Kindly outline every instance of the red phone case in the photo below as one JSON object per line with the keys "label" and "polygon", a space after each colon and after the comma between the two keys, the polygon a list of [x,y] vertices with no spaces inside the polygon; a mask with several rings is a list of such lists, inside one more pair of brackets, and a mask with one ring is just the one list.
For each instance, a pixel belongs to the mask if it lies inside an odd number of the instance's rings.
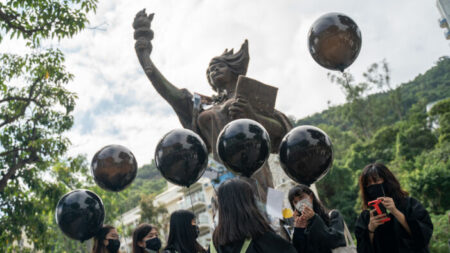
{"label": "red phone case", "polygon": [[[380,208],[381,201],[382,200],[379,199],[375,200],[368,202],[368,206],[369,206],[373,207],[376,211],[377,215],[379,215],[383,214],[382,210]],[[391,220],[391,218],[389,217],[384,218],[386,219],[384,219],[380,221],[384,223]]]}

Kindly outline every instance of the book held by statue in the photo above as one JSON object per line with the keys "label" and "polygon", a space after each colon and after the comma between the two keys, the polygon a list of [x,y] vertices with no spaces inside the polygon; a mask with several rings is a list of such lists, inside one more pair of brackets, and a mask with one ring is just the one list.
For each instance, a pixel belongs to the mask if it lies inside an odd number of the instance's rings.
{"label": "book held by statue", "polygon": [[273,114],[275,106],[276,99],[278,88],[260,82],[242,75],[238,76],[237,86],[235,92],[235,97],[241,97],[247,100],[258,113],[269,115]]}

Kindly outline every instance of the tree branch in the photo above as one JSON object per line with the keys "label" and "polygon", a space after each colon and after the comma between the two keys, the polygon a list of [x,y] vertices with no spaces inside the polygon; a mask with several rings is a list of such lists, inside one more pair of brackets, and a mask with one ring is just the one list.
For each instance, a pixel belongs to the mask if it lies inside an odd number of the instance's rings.
{"label": "tree branch", "polygon": [[4,192],[3,191],[7,184],[7,181],[15,174],[18,169],[22,167],[29,162],[27,158],[26,160],[21,160],[13,166],[9,168],[8,172],[1,178],[0,183],[0,192]]}
{"label": "tree branch", "polygon": [[43,76],[41,76],[34,81],[30,88],[30,89],[27,102],[25,106],[22,109],[20,113],[16,116],[8,119],[8,118],[1,123],[0,124],[0,128],[12,122],[13,122],[24,115],[27,108],[30,104],[32,100],[36,98],[33,98],[34,92],[35,89],[37,84],[42,80]]}
{"label": "tree branch", "polygon": [[0,100],[0,103],[7,102],[14,100],[16,100],[28,102],[33,102],[39,106],[42,107],[44,106],[38,101],[34,98],[28,98],[13,96],[15,97],[8,97]]}
{"label": "tree branch", "polygon": [[2,20],[9,26],[14,29],[16,29],[22,32],[28,36],[28,37],[32,35],[32,34],[36,32],[41,31],[45,28],[41,27],[40,27],[33,29],[29,30],[24,27],[18,23],[14,23],[11,21],[15,21],[17,20],[17,16],[14,16],[10,14],[5,13],[1,8],[1,5],[0,7],[0,20]]}
{"label": "tree branch", "polygon": [[0,153],[0,157],[5,156],[10,154],[21,150],[20,148],[13,148],[15,149],[5,151]]}

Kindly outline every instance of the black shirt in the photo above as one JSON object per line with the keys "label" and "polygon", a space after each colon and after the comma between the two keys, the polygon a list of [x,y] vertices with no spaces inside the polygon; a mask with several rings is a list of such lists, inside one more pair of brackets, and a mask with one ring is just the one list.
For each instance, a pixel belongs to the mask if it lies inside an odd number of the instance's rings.
{"label": "black shirt", "polygon": [[[247,253],[276,253],[280,252],[285,253],[296,253],[295,248],[288,242],[273,232],[272,231],[268,231],[260,237],[255,239],[252,239],[250,244],[246,252]],[[240,252],[245,240],[241,240],[225,245],[216,248],[218,253],[240,253]],[[210,252],[208,249],[208,253]]]}
{"label": "black shirt", "polygon": [[374,233],[373,244],[370,240],[368,229],[368,225],[370,220],[370,214],[368,210],[364,210],[360,215],[356,224],[355,233],[357,240],[357,250],[361,253],[382,253],[386,252],[405,253],[424,253],[429,252],[428,246],[433,230],[433,225],[428,213],[418,200],[408,197],[398,202],[394,202],[398,210],[403,213],[411,231],[412,235],[409,235],[396,218],[390,214],[391,221],[377,227]]}

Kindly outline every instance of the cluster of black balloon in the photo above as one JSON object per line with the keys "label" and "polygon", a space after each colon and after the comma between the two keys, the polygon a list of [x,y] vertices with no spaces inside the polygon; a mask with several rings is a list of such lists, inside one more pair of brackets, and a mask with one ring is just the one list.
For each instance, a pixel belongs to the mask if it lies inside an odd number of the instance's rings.
{"label": "cluster of black balloon", "polygon": [[[105,214],[105,210],[101,198],[93,192],[88,190],[78,189],[70,192],[63,196],[59,201],[57,205],[55,215],[57,223],[63,233],[69,237],[76,240],[85,241],[96,235],[103,225]],[[137,163],[135,158],[131,151],[125,147],[118,145],[108,145],[99,150],[94,156],[91,163],[91,171],[96,183],[103,189],[115,192],[121,191],[130,185],[137,175]]]}
{"label": "cluster of black balloon", "polygon": [[[333,157],[332,142],[325,132],[318,128],[313,126],[300,126],[291,130],[283,139],[280,145],[279,152],[279,158],[283,169],[288,176],[298,183],[309,185],[319,180],[328,173],[332,165]],[[267,160],[270,154],[270,139],[268,134],[262,125],[255,121],[247,119],[240,119],[231,122],[225,126],[218,137],[217,146],[217,150],[220,158],[226,167],[236,174],[249,177],[260,168]]]}
{"label": "cluster of black balloon", "polygon": [[[283,139],[280,145],[279,154],[280,162],[285,173],[296,182],[309,185],[320,179],[330,170],[333,159],[333,154],[331,140],[322,130],[312,126],[301,126],[291,130]],[[270,154],[270,139],[269,135],[262,125],[255,121],[248,119],[240,119],[231,122],[225,126],[219,135],[217,142],[217,149],[220,159],[229,170],[240,176],[249,177],[264,165]],[[183,129],[169,131],[158,143],[155,153],[155,160],[157,168],[165,179],[177,185],[189,187],[202,176],[207,166],[208,152],[205,144],[199,135],[190,130]],[[56,220],[61,230],[71,238],[82,241],[93,237],[102,226],[105,214],[104,207],[101,198],[91,191],[85,190],[74,190],[61,198],[56,207]],[[91,169],[95,181],[101,188],[111,191],[121,191],[131,184],[137,173],[137,162],[131,151],[121,145],[109,145],[97,152],[92,160]]]}
{"label": "cluster of black balloon", "polygon": [[[188,187],[197,181],[203,174],[207,166],[208,156],[208,152],[206,146],[200,136],[190,130],[184,129],[177,129],[169,132],[161,139],[157,146],[155,153],[155,160],[157,168],[165,179],[175,184]],[[269,156],[270,152],[270,139],[268,133],[258,122],[247,119],[240,119],[231,122],[225,126],[219,135],[217,143],[217,150],[220,158],[227,168],[236,174],[249,177],[262,166]]]}
{"label": "cluster of black balloon", "polygon": [[[285,173],[296,182],[309,185],[319,180],[328,173],[332,165],[333,157],[332,143],[326,133],[316,127],[310,126],[300,126],[291,130],[283,139],[280,145],[279,154],[280,162]],[[239,119],[229,123],[222,129],[217,141],[217,151],[220,159],[229,170],[240,176],[249,177],[264,165],[270,154],[270,139],[269,135],[262,125],[255,121],[248,119]],[[188,187],[198,180],[206,169],[208,154],[206,147],[200,136],[190,130],[180,129],[167,133],[158,143],[155,153],[156,166],[164,178],[175,184]]]}

